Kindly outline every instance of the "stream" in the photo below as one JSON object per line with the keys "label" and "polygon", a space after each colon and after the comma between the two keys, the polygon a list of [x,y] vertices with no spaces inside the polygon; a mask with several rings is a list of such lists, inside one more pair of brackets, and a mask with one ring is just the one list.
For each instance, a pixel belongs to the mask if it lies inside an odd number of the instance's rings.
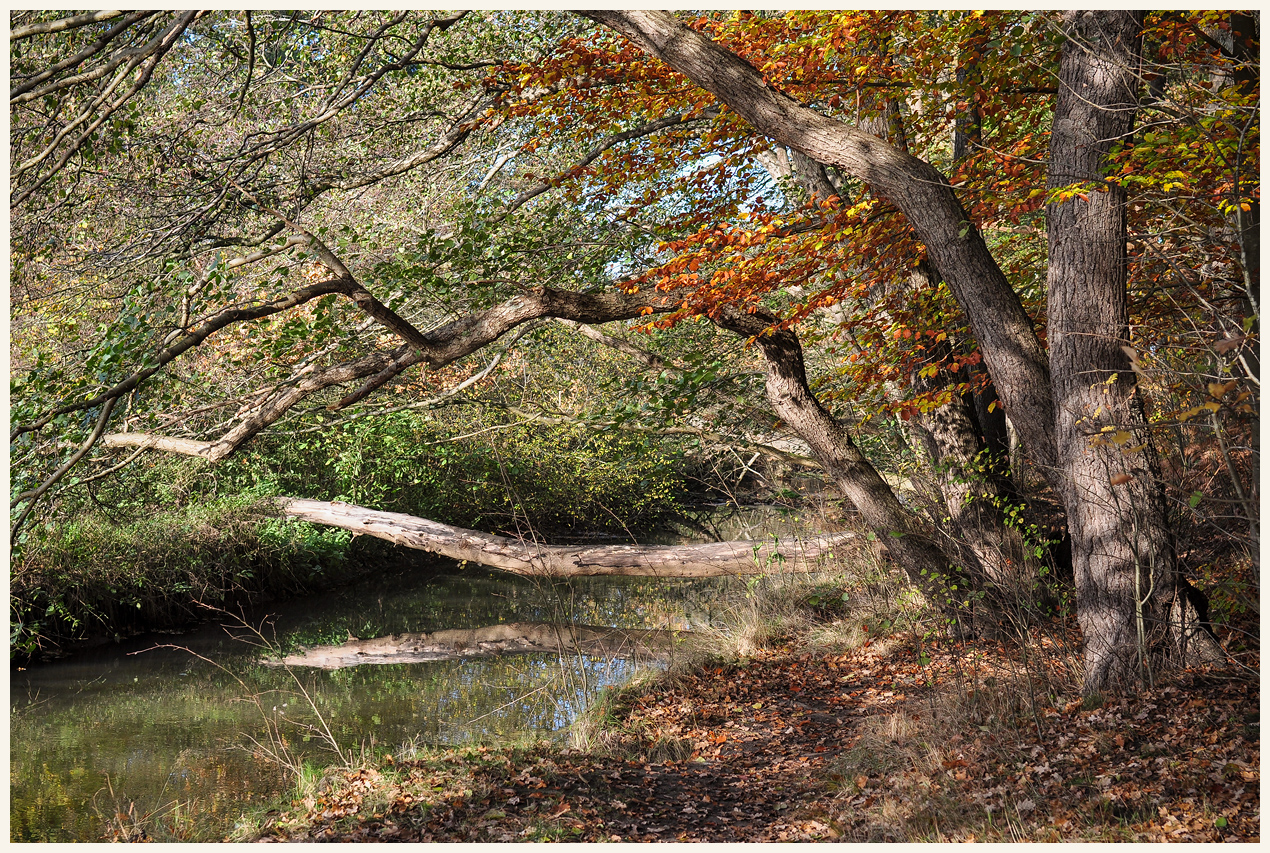
{"label": "stream", "polygon": [[[295,779],[286,766],[329,764],[348,754],[395,752],[405,744],[440,745],[558,737],[606,686],[623,683],[640,665],[627,658],[539,652],[322,669],[265,665],[265,658],[316,646],[398,634],[521,623],[683,630],[699,629],[717,620],[723,592],[744,581],[731,578],[680,580],[609,577],[548,581],[517,576],[421,555],[411,568],[366,576],[348,587],[278,605],[238,621],[227,616],[188,634],[144,636],[54,662],[11,671],[11,842],[99,841],[112,825],[128,825],[145,815],[159,815],[159,826],[197,828],[197,837],[224,837],[243,813],[286,792]],[[746,539],[769,532],[792,537],[800,525],[770,512],[750,510],[735,515],[715,533],[722,538]]]}

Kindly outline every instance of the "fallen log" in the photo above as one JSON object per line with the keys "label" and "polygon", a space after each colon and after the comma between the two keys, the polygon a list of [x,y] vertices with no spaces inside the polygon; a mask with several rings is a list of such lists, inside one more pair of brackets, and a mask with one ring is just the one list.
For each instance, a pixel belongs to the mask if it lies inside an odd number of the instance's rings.
{"label": "fallen log", "polygon": [[363,665],[412,663],[524,653],[580,654],[595,657],[615,657],[664,660],[679,632],[664,630],[643,630],[547,623],[507,623],[472,629],[454,629],[393,635],[371,639],[355,639],[343,644],[315,646],[266,663],[270,665],[308,667],[331,670]]}
{"label": "fallen log", "polygon": [[739,541],[670,546],[613,545],[584,547],[551,545],[483,533],[409,515],[379,511],[339,502],[284,498],[279,503],[284,516],[388,540],[399,545],[529,576],[571,576],[604,575],[673,577],[703,577],[815,571],[824,558],[832,555],[834,547],[855,537],[855,533],[843,532],[787,541]]}

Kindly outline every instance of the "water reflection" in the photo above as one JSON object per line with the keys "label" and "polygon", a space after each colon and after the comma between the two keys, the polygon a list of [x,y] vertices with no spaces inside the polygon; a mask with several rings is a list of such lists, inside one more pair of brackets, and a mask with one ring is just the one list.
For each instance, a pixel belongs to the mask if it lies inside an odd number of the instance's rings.
{"label": "water reflection", "polygon": [[[402,743],[447,744],[525,736],[550,736],[567,726],[604,686],[625,681],[635,665],[626,659],[557,653],[291,671],[260,664],[262,639],[281,652],[361,638],[518,622],[548,622],[636,629],[691,630],[712,623],[732,579],[579,578],[566,582],[540,581],[422,557],[413,569],[369,576],[348,588],[246,616],[246,627],[211,625],[180,637],[145,637],[11,675],[11,841],[97,840],[116,814],[163,813],[165,825],[198,826],[206,840],[224,836],[243,812],[283,791],[290,777],[252,751],[253,743],[295,759],[325,760],[331,751],[324,732],[343,750],[395,751]],[[704,513],[696,522],[706,536],[667,535],[662,544],[686,540],[791,538],[805,529],[799,519],[775,517],[770,510]],[[154,648],[175,642],[189,650]]]}
{"label": "water reflection", "polygon": [[[708,623],[726,579],[667,581],[633,578],[600,578],[551,583],[431,561],[407,572],[368,578],[351,587],[245,619],[258,635],[239,626],[211,626],[181,637],[149,637],[13,674],[11,686],[11,841],[95,840],[116,813],[172,812],[188,827],[193,817],[205,832],[227,832],[245,808],[285,789],[285,773],[252,753],[254,743],[295,760],[324,758],[331,749],[324,731],[344,750],[392,751],[405,742],[446,744],[558,733],[606,686],[628,679],[635,665],[626,659],[538,653],[485,658],[355,667],[329,671],[297,668],[289,672],[260,664],[262,637],[281,650],[364,637],[521,621],[558,621],[629,628],[689,628]],[[175,642],[189,650],[154,648]]]}

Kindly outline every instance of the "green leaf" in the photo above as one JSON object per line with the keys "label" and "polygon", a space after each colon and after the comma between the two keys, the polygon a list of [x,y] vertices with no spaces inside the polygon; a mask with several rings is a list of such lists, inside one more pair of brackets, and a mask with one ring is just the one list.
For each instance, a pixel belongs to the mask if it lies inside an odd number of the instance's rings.
{"label": "green leaf", "polygon": [[1191,508],[1195,508],[1199,504],[1203,497],[1203,494],[1199,491],[1197,491],[1192,494],[1188,500],[1188,503]]}

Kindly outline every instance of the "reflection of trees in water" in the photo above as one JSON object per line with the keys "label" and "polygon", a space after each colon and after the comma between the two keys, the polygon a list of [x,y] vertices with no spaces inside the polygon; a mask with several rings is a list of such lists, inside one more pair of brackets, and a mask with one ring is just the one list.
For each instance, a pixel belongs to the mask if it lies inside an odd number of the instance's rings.
{"label": "reflection of trees in water", "polygon": [[[124,646],[33,670],[14,678],[10,737],[23,748],[11,754],[11,840],[95,840],[103,823],[92,802],[108,774],[117,800],[149,808],[180,797],[183,811],[206,816],[208,832],[226,831],[244,806],[282,791],[286,783],[279,769],[231,747],[263,732],[265,725],[234,678],[187,656],[164,651],[129,657]],[[277,607],[265,630],[283,649],[391,634],[529,621],[640,628],[695,629],[709,623],[740,580],[729,578],[659,580],[655,578],[583,577],[555,581],[514,576],[469,566],[460,572],[440,561],[420,561],[416,569],[369,576],[346,589]],[[394,750],[404,743],[441,744],[549,735],[566,727],[606,685],[622,683],[637,667],[632,661],[558,652],[403,665],[365,666],[333,671],[296,671],[343,748],[361,746]],[[188,645],[229,668],[251,691],[270,695],[289,717],[303,721],[289,674],[253,662],[259,650],[227,640],[222,632],[203,629]],[[329,755],[315,740],[305,744],[298,728],[291,733],[293,749],[319,764]],[[19,698],[28,696],[40,705],[26,713]]]}
{"label": "reflection of trees in water", "polygon": [[[148,810],[179,797],[183,812],[207,819],[209,830],[227,831],[243,806],[283,791],[289,782],[277,767],[232,747],[244,744],[246,734],[261,736],[265,726],[254,707],[242,701],[242,687],[227,675],[213,670],[194,670],[182,678],[174,671],[130,684],[130,676],[103,690],[48,698],[37,713],[16,715],[11,724],[12,741],[23,745],[11,755],[11,840],[93,840],[99,837],[102,810],[117,802]],[[606,684],[620,683],[635,670],[632,662],[550,654],[529,654],[487,659],[302,672],[302,682],[342,746],[394,750],[405,743],[448,744],[522,737],[548,737],[567,726]],[[240,674],[250,690],[271,696],[270,704],[300,724],[307,717],[286,672],[254,664]],[[294,752],[320,765],[331,754],[316,740],[305,742],[297,725],[288,732]],[[94,796],[104,788],[107,773],[115,795]],[[134,657],[131,671],[144,672]]]}
{"label": "reflection of trees in water", "polygon": [[470,567],[460,573],[425,577],[406,575],[371,578],[348,589],[305,602],[303,607],[283,609],[273,624],[283,649],[341,642],[351,636],[363,638],[510,622],[552,622],[620,627],[685,629],[701,626],[712,614],[711,602],[734,583],[730,578],[662,580],[651,578],[582,577],[563,580],[529,578]]}
{"label": "reflection of trees in water", "polygon": [[811,536],[840,529],[826,506],[816,505],[793,507],[770,505],[739,505],[734,503],[723,504],[684,509],[682,523],[677,526],[676,535],[670,538],[676,542],[713,540],[718,541],[746,540],[767,541],[773,536],[783,539]]}

